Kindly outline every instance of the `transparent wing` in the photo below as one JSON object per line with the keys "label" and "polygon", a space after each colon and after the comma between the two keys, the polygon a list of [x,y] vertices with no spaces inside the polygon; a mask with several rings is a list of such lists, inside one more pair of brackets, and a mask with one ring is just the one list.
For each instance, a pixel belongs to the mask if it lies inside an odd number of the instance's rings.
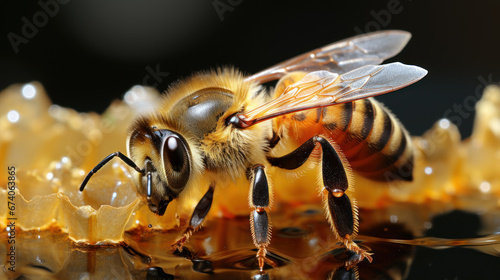
{"label": "transparent wing", "polygon": [[423,78],[428,72],[424,69],[416,66],[406,65],[398,62],[382,65],[373,65],[365,66],[341,75],[326,71],[317,71],[310,73],[300,80],[286,88],[283,94],[267,103],[249,111],[239,114],[238,118],[243,124],[243,128],[265,120],[290,113],[314,108],[330,106],[336,104],[344,103],[379,95],[396,90],[411,84]]}
{"label": "transparent wing", "polygon": [[381,31],[360,35],[343,40],[309,52],[285,61],[251,76],[245,79],[248,81],[254,81],[260,84],[270,81],[278,79],[291,72],[300,71],[309,72],[323,70],[340,74],[359,68],[366,65],[377,65],[381,63],[385,60],[398,54],[404,47],[411,37],[411,33],[403,31],[392,30],[388,31]]}

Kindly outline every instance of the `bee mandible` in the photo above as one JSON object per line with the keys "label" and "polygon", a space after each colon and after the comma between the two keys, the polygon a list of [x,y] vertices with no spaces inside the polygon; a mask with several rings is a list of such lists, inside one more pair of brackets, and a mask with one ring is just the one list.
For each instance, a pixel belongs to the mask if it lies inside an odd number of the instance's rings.
{"label": "bee mandible", "polygon": [[[151,211],[162,216],[172,200],[180,198],[192,188],[207,189],[193,211],[187,228],[172,247],[180,250],[194,232],[201,227],[210,209],[217,189],[224,189],[238,178],[246,177],[250,188],[249,203],[251,207],[250,225],[253,241],[258,250],[256,256],[261,272],[266,262],[273,263],[266,256],[271,237],[269,211],[273,197],[272,178],[268,178],[269,168],[294,170],[312,160],[319,174],[322,200],[333,234],[356,256],[350,264],[354,264],[366,259],[372,261],[371,253],[359,247],[353,240],[358,230],[358,216],[356,200],[345,193],[353,184],[352,171],[374,180],[412,180],[413,150],[408,133],[391,112],[371,97],[390,92],[414,83],[426,75],[427,71],[419,67],[395,63],[379,65],[382,61],[399,53],[411,37],[410,33],[402,31],[381,31],[349,38],[295,57],[251,76],[245,76],[237,70],[226,68],[196,74],[171,86],[157,111],[137,119],[132,125],[127,142],[127,156],[119,152],[112,153],[89,172],[80,187],[81,192],[92,175],[113,158],[118,157],[135,170],[134,177],[138,193],[145,198]],[[279,79],[274,91],[269,95],[261,84]]]}

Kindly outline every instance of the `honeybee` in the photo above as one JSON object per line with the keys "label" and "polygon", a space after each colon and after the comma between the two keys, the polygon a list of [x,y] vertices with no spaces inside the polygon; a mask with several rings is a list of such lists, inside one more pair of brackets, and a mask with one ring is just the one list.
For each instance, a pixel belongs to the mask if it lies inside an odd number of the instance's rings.
{"label": "honeybee", "polygon": [[[382,61],[399,53],[411,37],[410,33],[402,31],[382,31],[354,37],[314,50],[281,63],[251,76],[246,76],[231,67],[197,74],[170,87],[157,112],[137,119],[131,127],[127,143],[127,156],[119,152],[112,153],[89,172],[79,188],[82,192],[92,175],[113,158],[118,157],[135,170],[134,177],[138,193],[146,199],[150,210],[159,215],[163,215],[171,201],[180,198],[192,188],[209,188],[194,208],[187,229],[172,247],[181,250],[184,244],[203,223],[211,207],[215,190],[225,188],[228,182],[245,176],[250,187],[249,203],[251,207],[250,226],[254,244],[258,249],[256,256],[261,272],[267,261],[266,254],[271,239],[268,212],[272,202],[273,187],[267,171],[270,167],[294,171],[308,161],[312,161],[320,176],[318,182],[325,210],[333,232],[347,249],[355,253],[351,265],[366,259],[372,261],[371,253],[361,248],[353,241],[358,229],[357,203],[344,192],[353,186],[352,171],[374,180],[412,180],[413,150],[408,133],[394,116],[381,104],[370,97],[393,91],[414,83],[426,75],[427,71],[419,67],[395,63],[379,65]],[[261,84],[279,79],[275,87],[269,95]]]}

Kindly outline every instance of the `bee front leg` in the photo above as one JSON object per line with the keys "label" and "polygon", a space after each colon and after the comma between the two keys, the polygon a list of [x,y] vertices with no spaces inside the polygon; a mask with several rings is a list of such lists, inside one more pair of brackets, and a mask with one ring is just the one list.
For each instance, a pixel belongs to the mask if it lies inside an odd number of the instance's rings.
{"label": "bee front leg", "polygon": [[250,206],[254,208],[250,216],[250,223],[253,241],[258,250],[256,255],[259,265],[260,272],[263,272],[264,263],[267,262],[274,266],[274,262],[266,258],[267,250],[271,237],[271,228],[268,215],[266,211],[269,207],[271,202],[270,195],[270,187],[264,168],[264,166],[259,164],[254,166],[252,169],[253,174],[251,192],[249,197],[250,201]]}
{"label": "bee front leg", "polygon": [[173,251],[177,250],[180,252],[182,252],[183,245],[188,241],[190,237],[202,224],[212,205],[214,189],[213,183],[208,190],[198,203],[194,210],[190,220],[190,223],[188,227],[185,231],[182,237],[177,240],[172,246]]}

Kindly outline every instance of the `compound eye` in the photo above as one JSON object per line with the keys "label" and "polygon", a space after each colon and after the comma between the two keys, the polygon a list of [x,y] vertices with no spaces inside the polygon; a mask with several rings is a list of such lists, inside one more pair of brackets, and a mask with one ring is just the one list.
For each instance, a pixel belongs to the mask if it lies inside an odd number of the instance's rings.
{"label": "compound eye", "polygon": [[185,140],[174,134],[166,137],[163,144],[163,157],[165,168],[166,173],[168,181],[170,187],[174,189],[183,189],[189,178],[190,172],[190,153],[188,149],[187,144]]}
{"label": "compound eye", "polygon": [[173,136],[171,136],[166,139],[164,150],[165,156],[169,159],[172,169],[177,172],[181,172],[186,163],[187,157],[186,150],[182,147],[183,143],[177,138]]}

